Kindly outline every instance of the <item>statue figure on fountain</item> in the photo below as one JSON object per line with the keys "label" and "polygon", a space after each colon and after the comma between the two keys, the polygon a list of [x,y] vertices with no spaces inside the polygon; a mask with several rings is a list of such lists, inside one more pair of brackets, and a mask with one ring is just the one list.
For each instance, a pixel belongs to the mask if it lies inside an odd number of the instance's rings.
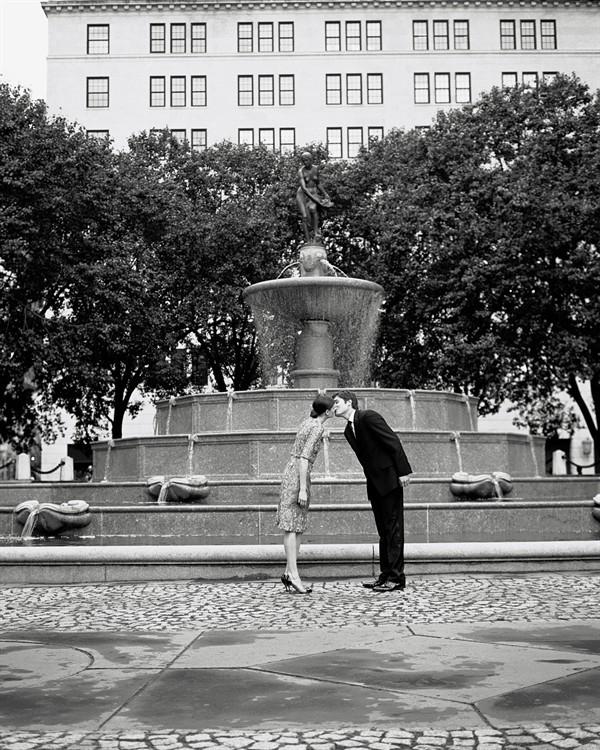
{"label": "statue figure on fountain", "polygon": [[335,275],[335,271],[329,263],[323,246],[320,226],[323,210],[332,207],[333,203],[325,190],[320,183],[319,167],[313,161],[313,155],[309,152],[303,152],[301,156],[302,164],[298,172],[300,184],[296,196],[297,203],[300,211],[305,239],[305,243],[300,251],[300,271],[302,276],[312,276]]}

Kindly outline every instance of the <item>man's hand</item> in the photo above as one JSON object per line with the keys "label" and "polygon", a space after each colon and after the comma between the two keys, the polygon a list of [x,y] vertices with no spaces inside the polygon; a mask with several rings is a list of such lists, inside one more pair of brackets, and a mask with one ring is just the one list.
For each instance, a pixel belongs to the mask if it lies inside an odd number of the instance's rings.
{"label": "man's hand", "polygon": [[308,503],[308,498],[306,489],[302,490],[303,489],[299,490],[298,498],[297,502],[300,507],[307,507]]}
{"label": "man's hand", "polygon": [[406,476],[400,476],[399,479],[400,486],[404,488],[408,486],[410,482],[410,478],[407,474]]}

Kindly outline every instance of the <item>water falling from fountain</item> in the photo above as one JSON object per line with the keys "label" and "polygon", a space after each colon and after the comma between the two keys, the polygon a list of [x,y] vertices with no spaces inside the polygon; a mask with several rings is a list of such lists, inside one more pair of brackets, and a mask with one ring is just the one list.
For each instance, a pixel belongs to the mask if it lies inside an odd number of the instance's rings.
{"label": "water falling from fountain", "polygon": [[[328,323],[328,333],[332,340],[332,361],[328,366],[325,354],[321,357],[324,369],[337,370],[335,385],[348,386],[368,385],[370,374],[370,354],[376,341],[383,290],[378,284],[360,279],[334,276],[296,277],[259,282],[246,289],[244,295],[252,309],[259,342],[263,379],[272,384],[282,372],[298,386],[292,370],[304,372],[303,359],[312,357],[302,352],[300,331],[306,335],[310,321]],[[319,343],[308,342],[308,349]]]}

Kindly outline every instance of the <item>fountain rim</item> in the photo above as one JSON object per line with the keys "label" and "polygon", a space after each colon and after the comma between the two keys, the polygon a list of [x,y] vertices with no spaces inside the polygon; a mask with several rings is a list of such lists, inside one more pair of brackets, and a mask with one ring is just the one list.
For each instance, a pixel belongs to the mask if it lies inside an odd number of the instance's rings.
{"label": "fountain rim", "polygon": [[311,277],[306,276],[302,277],[294,277],[279,279],[272,279],[258,282],[247,287],[243,290],[243,297],[246,298],[257,292],[267,291],[278,289],[296,287],[307,287],[311,288],[320,287],[324,288],[347,287],[384,294],[384,288],[379,284],[368,280],[351,277],[345,277],[323,276]]}

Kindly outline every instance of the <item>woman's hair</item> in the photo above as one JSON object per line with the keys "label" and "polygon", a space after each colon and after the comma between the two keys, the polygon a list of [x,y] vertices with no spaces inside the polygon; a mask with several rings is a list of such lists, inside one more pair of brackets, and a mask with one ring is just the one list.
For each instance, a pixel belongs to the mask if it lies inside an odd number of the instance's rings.
{"label": "woman's hair", "polygon": [[333,398],[327,395],[323,394],[319,394],[315,399],[312,404],[312,408],[310,414],[313,419],[322,414],[333,406]]}

